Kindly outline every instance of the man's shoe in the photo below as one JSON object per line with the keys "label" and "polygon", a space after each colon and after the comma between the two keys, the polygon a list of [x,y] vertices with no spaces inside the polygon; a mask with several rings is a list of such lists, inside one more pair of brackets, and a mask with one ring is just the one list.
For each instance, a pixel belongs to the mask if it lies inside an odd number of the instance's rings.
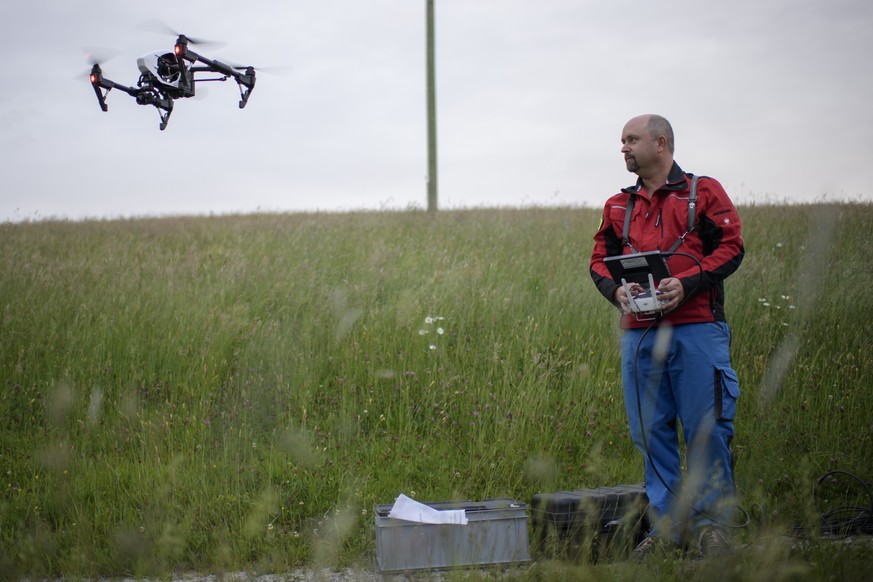
{"label": "man's shoe", "polygon": [[702,557],[707,557],[728,554],[730,551],[730,544],[726,535],[722,529],[714,526],[707,526],[702,529],[698,537],[698,548],[699,552]]}
{"label": "man's shoe", "polygon": [[661,540],[656,535],[648,535],[639,543],[631,553],[631,559],[634,561],[641,561],[654,554],[664,554],[664,548]]}

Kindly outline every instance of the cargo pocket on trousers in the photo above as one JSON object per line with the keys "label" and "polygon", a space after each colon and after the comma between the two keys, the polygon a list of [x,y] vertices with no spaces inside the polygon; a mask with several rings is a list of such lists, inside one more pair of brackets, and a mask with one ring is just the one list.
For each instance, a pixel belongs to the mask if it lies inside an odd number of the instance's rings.
{"label": "cargo pocket on trousers", "polygon": [[736,409],[736,402],[740,395],[739,384],[736,373],[731,367],[716,367],[714,370],[714,400],[715,416],[717,420],[734,420]]}

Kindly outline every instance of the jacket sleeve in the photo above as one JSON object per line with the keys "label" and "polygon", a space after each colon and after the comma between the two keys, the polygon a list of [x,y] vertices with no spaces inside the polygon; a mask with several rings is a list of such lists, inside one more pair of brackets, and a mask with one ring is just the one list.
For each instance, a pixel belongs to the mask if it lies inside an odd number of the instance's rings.
{"label": "jacket sleeve", "polygon": [[603,210],[600,226],[594,236],[594,246],[589,265],[590,274],[599,292],[609,301],[618,307],[614,299],[615,293],[619,285],[614,282],[607,268],[603,263],[603,259],[608,256],[618,255],[622,253],[622,239],[616,232],[615,221],[617,214],[621,214],[621,224],[623,224],[623,213],[621,207],[611,204],[609,200]]}
{"label": "jacket sleeve", "polygon": [[741,224],[736,208],[719,182],[711,178],[701,178],[699,186],[697,233],[700,240],[702,273],[696,264],[692,267],[674,275],[681,280],[686,293],[699,293],[708,291],[737,270],[744,256],[744,245],[741,233]]}

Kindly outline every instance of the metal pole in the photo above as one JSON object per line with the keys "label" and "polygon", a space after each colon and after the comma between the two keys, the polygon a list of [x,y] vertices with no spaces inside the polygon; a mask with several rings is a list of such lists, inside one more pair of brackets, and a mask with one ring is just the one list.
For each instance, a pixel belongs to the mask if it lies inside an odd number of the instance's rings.
{"label": "metal pole", "polygon": [[427,211],[434,213],[437,209],[437,151],[436,128],[435,62],[434,8],[434,0],[426,0],[427,36],[427,110],[428,136]]}

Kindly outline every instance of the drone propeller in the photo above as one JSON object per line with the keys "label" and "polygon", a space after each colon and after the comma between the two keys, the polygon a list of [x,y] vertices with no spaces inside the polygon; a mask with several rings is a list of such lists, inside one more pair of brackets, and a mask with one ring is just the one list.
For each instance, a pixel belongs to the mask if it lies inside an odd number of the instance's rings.
{"label": "drone propeller", "polygon": [[290,75],[292,72],[292,66],[279,66],[259,67],[247,65],[241,65],[237,63],[229,62],[228,65],[237,70],[244,71],[248,69],[252,69],[259,73],[265,73],[269,75],[286,76]]}
{"label": "drone propeller", "polygon": [[189,44],[201,46],[205,48],[218,48],[224,46],[226,43],[219,41],[214,41],[190,37],[176,31],[159,19],[149,19],[139,23],[136,28],[140,30],[154,33],[179,37],[183,37],[187,40]]}
{"label": "drone propeller", "polygon": [[85,47],[83,50],[85,59],[87,63],[91,68],[76,75],[73,80],[81,82],[90,82],[90,76],[95,65],[99,66],[121,54],[120,50],[103,47]]}
{"label": "drone propeller", "polygon": [[265,73],[271,75],[283,76],[287,76],[291,75],[292,71],[292,67],[288,66],[253,67],[240,66],[235,68],[239,70],[243,70],[251,68],[260,73]]}
{"label": "drone propeller", "polygon": [[120,50],[103,47],[84,47],[84,55],[87,62],[90,66],[103,64],[121,54]]}

